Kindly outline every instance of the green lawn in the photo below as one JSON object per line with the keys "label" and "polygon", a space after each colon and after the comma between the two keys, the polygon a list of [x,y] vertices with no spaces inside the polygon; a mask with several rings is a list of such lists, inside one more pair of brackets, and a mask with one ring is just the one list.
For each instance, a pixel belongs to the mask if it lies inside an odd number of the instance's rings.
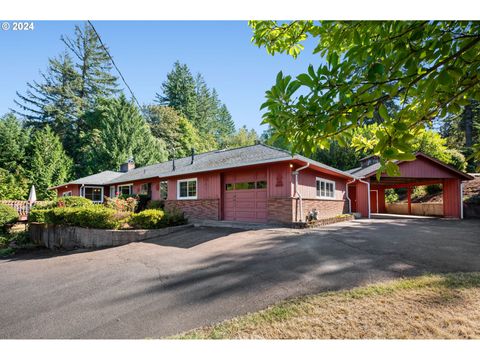
{"label": "green lawn", "polygon": [[334,339],[343,338],[351,339],[388,338],[412,339],[423,338],[480,338],[480,273],[455,273],[430,275],[387,282],[346,291],[330,292],[300,298],[280,303],[258,312],[235,318],[213,326],[197,329],[175,336],[181,339]]}

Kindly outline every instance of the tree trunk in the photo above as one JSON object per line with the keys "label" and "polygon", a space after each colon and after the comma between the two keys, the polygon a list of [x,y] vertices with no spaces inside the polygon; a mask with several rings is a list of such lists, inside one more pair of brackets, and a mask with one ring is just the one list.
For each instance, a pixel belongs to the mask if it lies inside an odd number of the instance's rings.
{"label": "tree trunk", "polygon": [[472,106],[470,105],[466,105],[463,114],[463,119],[465,131],[465,145],[466,149],[471,147],[473,142],[472,140],[473,136],[472,132],[473,128],[473,117]]}

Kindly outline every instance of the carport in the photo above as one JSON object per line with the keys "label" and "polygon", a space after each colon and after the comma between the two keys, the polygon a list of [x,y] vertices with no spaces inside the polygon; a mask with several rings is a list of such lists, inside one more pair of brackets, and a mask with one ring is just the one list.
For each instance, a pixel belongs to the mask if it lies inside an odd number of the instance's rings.
{"label": "carport", "polygon": [[380,166],[377,156],[371,156],[361,159],[361,167],[348,171],[357,179],[348,183],[348,195],[352,212],[359,212],[365,217],[370,217],[371,213],[386,213],[385,190],[395,188],[407,188],[408,216],[412,214],[412,208],[411,195],[413,187],[426,185],[439,184],[443,185],[443,207],[438,215],[448,218],[463,218],[463,182],[473,179],[473,177],[423,153],[416,153],[416,160],[410,161],[397,161],[400,172],[400,176],[389,176],[383,173],[378,181],[375,175]]}

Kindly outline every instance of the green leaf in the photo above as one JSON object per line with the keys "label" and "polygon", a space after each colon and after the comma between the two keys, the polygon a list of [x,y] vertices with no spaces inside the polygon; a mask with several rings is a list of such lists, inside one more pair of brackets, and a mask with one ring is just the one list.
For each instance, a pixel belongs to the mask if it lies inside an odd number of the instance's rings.
{"label": "green leaf", "polygon": [[388,112],[388,111],[383,103],[381,104],[380,105],[378,111],[380,116],[385,120],[389,120],[390,118]]}

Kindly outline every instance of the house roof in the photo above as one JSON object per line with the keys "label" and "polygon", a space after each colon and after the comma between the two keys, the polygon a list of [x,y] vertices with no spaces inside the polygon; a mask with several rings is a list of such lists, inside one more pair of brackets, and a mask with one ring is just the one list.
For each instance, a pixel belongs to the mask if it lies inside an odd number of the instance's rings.
{"label": "house roof", "polygon": [[[458,170],[455,168],[435,158],[429,156],[421,152],[418,152],[415,154],[416,158],[422,157],[441,166],[454,173],[458,176],[466,180],[470,180],[472,177],[468,174]],[[363,178],[372,176],[376,174],[376,172],[380,167],[380,163],[376,163],[364,168],[357,168],[346,171],[357,178]],[[404,161],[397,161],[394,163],[399,164]]]}
{"label": "house roof", "polygon": [[350,178],[353,177],[349,174],[299,155],[292,156],[290,152],[261,144],[254,145],[231,149],[212,151],[195,155],[193,165],[191,162],[191,156],[175,159],[175,170],[173,170],[173,161],[164,162],[134,169],[111,180],[107,183],[111,184],[131,182],[137,180],[155,177],[169,177],[217,170],[282,161],[286,161],[295,159],[308,162],[317,166]]}
{"label": "house roof", "polygon": [[114,179],[117,178],[123,174],[125,174],[121,172],[109,171],[103,171],[103,172],[77,179],[64,184],[49,188],[49,189],[53,189],[70,184],[78,184],[83,185],[81,184],[96,185],[104,185],[108,183]]}
{"label": "house roof", "polygon": [[[272,147],[262,144],[253,145],[232,149],[211,151],[195,155],[193,165],[191,162],[191,156],[175,159],[175,170],[173,170],[173,161],[169,161],[137,168],[131,170],[125,173],[120,172],[106,171],[97,174],[72,181],[67,184],[84,184],[101,185],[118,184],[132,182],[138,180],[157,177],[162,178],[226,169],[284,161],[298,160],[304,162],[308,162],[312,165],[347,178],[354,178],[350,174],[297,154],[292,156],[290,152]],[[51,188],[53,189],[65,185],[64,184]]]}

